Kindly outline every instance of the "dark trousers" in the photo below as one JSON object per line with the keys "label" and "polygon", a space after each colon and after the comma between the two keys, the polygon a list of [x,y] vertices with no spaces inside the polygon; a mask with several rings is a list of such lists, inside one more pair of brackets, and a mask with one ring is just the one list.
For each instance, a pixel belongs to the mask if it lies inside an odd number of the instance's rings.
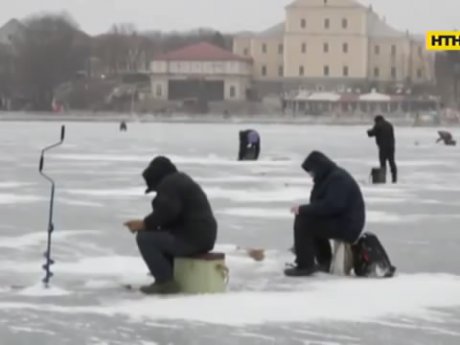
{"label": "dark trousers", "polygon": [[330,242],[331,238],[353,243],[359,235],[344,233],[344,229],[339,226],[339,222],[333,219],[317,218],[306,216],[296,216],[294,224],[294,248],[296,256],[296,263],[299,268],[312,268],[315,264],[324,265],[330,265],[332,258],[332,251]]}
{"label": "dark trousers", "polygon": [[382,168],[386,170],[387,166],[387,161],[389,163],[393,182],[397,182],[397,167],[395,161],[395,149],[393,148],[380,148],[379,151],[379,157],[381,169]]}
{"label": "dark trousers", "polygon": [[260,153],[260,143],[254,143],[256,144],[246,145],[240,146],[239,155],[239,159],[240,161],[249,160],[258,160]]}
{"label": "dark trousers", "polygon": [[142,231],[137,234],[137,243],[141,254],[156,283],[164,283],[173,280],[173,267],[174,257],[183,256],[187,256],[199,254],[199,251],[191,245],[176,237],[172,234],[168,232],[154,232]]}
{"label": "dark trousers", "polygon": [[257,142],[257,143],[253,145],[255,150],[255,160],[259,160],[258,159],[260,155],[260,142]]}
{"label": "dark trousers", "polygon": [[240,143],[239,151],[238,156],[238,160],[241,161],[244,159],[246,152],[246,146],[242,143]]}

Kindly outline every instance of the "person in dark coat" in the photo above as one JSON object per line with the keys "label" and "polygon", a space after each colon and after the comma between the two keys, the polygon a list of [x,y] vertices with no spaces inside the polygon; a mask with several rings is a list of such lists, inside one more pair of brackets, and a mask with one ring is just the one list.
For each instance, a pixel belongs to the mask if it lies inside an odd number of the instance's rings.
{"label": "person in dark coat", "polygon": [[261,146],[261,139],[259,134],[256,130],[248,129],[250,130],[240,131],[239,134],[239,149],[238,160],[242,161],[243,160],[258,160],[260,154]]}
{"label": "person in dark coat", "polygon": [[120,124],[120,131],[124,132],[127,131],[127,123],[124,121],[123,120]]}
{"label": "person in dark coat", "polygon": [[295,266],[285,270],[286,276],[309,276],[319,270],[329,272],[332,258],[332,252],[329,239],[337,239],[349,243],[355,243],[364,229],[365,221],[365,203],[360,188],[357,183],[349,173],[338,166],[321,152],[313,151],[303,163],[302,168],[314,179],[314,185],[311,192],[309,204],[292,207],[291,212],[295,214],[294,231],[294,253],[296,257]]}
{"label": "person in dark coat", "polygon": [[446,146],[456,146],[456,142],[453,138],[452,134],[450,132],[446,131],[438,131],[439,137],[436,143],[443,141]]}
{"label": "person in dark coat", "polygon": [[379,159],[381,168],[386,170],[387,165],[387,161],[389,162],[392,178],[392,182],[395,183],[397,182],[397,168],[395,160],[395,140],[393,124],[389,123],[383,116],[379,115],[375,117],[375,124],[373,128],[368,131],[368,137],[376,137],[376,142],[379,149]]}
{"label": "person in dark coat", "polygon": [[133,232],[137,234],[137,243],[141,254],[152,275],[155,279],[154,283],[148,286],[141,287],[141,291],[147,294],[166,293],[173,293],[178,292],[178,288],[173,279],[173,267],[174,257],[183,256],[191,256],[210,252],[215,245],[217,233],[217,223],[205,192],[190,176],[177,170],[176,166],[166,157],[159,156],[154,159],[143,173],[147,188],[146,193],[157,192],[152,202],[153,212],[144,219],[130,221],[124,224]]}

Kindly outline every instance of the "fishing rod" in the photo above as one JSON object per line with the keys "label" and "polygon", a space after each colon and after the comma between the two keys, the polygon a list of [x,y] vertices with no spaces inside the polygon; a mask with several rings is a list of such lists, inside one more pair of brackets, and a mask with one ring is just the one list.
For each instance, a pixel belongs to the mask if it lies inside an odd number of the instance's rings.
{"label": "fishing rod", "polygon": [[52,234],[54,230],[53,215],[54,200],[55,190],[55,184],[54,180],[43,172],[45,157],[45,153],[50,150],[56,147],[61,145],[64,141],[65,137],[65,127],[64,124],[61,128],[61,134],[60,141],[54,144],[44,148],[41,153],[40,161],[39,166],[39,172],[45,179],[51,183],[51,192],[49,212],[48,229],[47,248],[44,254],[46,261],[42,267],[46,273],[44,279],[42,280],[46,288],[48,288],[50,280],[53,275],[51,271],[51,267],[54,263],[51,257],[51,246]]}

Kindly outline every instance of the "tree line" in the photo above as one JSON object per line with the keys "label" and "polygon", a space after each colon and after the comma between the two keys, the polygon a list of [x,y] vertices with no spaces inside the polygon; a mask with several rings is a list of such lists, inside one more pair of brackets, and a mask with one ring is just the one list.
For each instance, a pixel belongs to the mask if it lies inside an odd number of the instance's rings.
{"label": "tree line", "polygon": [[5,107],[6,99],[16,103],[16,108],[26,108],[30,110],[51,110],[53,95],[57,87],[65,83],[82,78],[115,78],[125,72],[147,71],[153,56],[190,44],[205,40],[226,49],[231,49],[231,37],[209,29],[199,29],[187,32],[164,33],[160,32],[138,32],[134,26],[129,24],[114,25],[107,33],[96,36],[90,36],[81,31],[77,23],[67,15],[57,14],[47,14],[31,17],[20,24],[19,29],[10,39],[8,43],[0,43],[0,109]]}

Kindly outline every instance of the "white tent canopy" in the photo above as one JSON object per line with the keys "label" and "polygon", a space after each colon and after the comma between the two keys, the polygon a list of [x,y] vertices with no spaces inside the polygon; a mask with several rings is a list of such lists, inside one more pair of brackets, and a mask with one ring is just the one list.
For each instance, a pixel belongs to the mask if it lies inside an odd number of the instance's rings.
{"label": "white tent canopy", "polygon": [[309,97],[311,93],[307,91],[303,90],[301,90],[294,98],[294,100],[300,101],[304,101],[308,100]]}
{"label": "white tent canopy", "polygon": [[322,92],[316,92],[318,93],[313,93],[309,96],[307,100],[310,101],[332,102],[336,102],[340,100],[342,96],[336,93]]}
{"label": "white tent canopy", "polygon": [[391,97],[388,95],[376,92],[372,92],[370,93],[361,95],[359,98],[360,101],[369,102],[387,102],[391,101]]}

